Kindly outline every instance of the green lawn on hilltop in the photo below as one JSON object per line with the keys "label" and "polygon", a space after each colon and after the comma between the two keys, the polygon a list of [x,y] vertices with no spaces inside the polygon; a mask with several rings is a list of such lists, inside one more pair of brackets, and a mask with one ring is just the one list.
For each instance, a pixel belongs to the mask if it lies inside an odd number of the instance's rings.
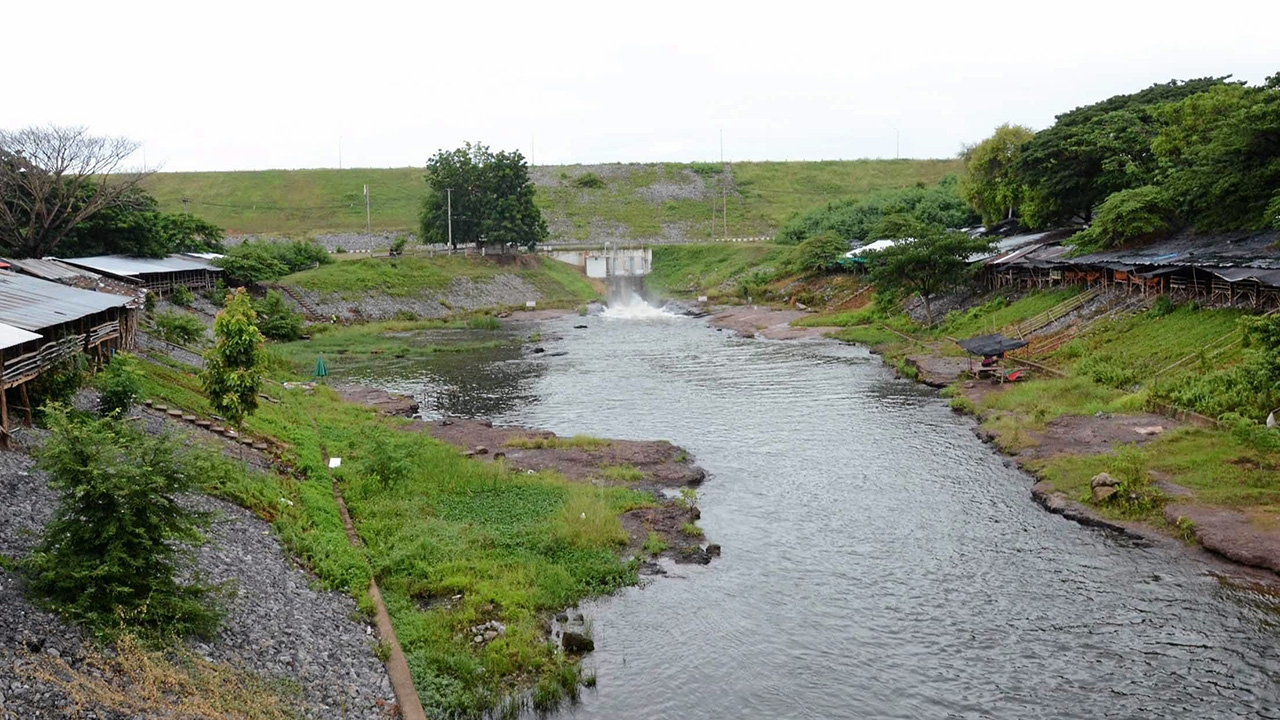
{"label": "green lawn on hilltop", "polygon": [[[360,232],[365,229],[364,184],[371,188],[371,227],[376,231],[412,231],[417,229],[420,203],[426,188],[421,167],[159,173],[146,179],[145,188],[157,198],[163,211],[183,211],[185,197],[190,213],[233,232],[296,235],[323,232]],[[595,166],[538,166],[533,173],[539,180],[536,201],[546,214],[555,239],[617,238],[619,229],[632,239],[663,237],[664,227],[681,229],[687,237],[723,236],[719,164],[695,163],[656,163]],[[803,162],[746,162],[733,164],[728,206],[728,233],[730,237],[771,235],[789,216],[837,199],[863,194],[871,190],[935,183],[944,175],[963,171],[958,159],[933,160],[867,160]],[[572,183],[575,178],[597,169],[605,184],[601,188],[581,188]],[[670,192],[672,185],[684,189]]]}

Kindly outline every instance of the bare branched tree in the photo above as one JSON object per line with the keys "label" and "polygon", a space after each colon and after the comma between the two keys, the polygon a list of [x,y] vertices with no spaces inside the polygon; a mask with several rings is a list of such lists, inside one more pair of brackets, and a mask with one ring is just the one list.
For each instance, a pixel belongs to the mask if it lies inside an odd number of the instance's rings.
{"label": "bare branched tree", "polygon": [[59,242],[77,225],[103,209],[127,203],[137,195],[132,191],[149,172],[124,169],[123,162],[139,148],[137,143],[126,138],[93,136],[83,127],[68,128],[49,125],[13,131],[0,130],[0,251],[20,257],[42,257],[53,253]]}

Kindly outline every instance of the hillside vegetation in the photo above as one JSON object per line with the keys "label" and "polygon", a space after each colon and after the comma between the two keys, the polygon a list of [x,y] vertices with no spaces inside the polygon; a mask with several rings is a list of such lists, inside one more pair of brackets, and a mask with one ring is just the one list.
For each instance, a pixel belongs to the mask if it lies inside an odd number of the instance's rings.
{"label": "hillside vegetation", "polygon": [[[685,238],[708,238],[723,235],[722,182],[726,187],[729,236],[759,236],[774,234],[790,216],[836,199],[864,194],[873,190],[937,183],[943,176],[962,171],[960,159],[935,160],[878,160],[735,163],[726,179],[718,163],[677,163],[539,166],[530,171],[538,190],[535,200],[545,214],[553,240]],[[370,187],[372,228],[376,231],[415,231],[426,186],[421,167],[375,169],[335,169],[162,173],[149,177],[144,187],[167,213],[186,210],[232,233],[302,234],[332,232],[361,232],[365,229],[364,184]]]}

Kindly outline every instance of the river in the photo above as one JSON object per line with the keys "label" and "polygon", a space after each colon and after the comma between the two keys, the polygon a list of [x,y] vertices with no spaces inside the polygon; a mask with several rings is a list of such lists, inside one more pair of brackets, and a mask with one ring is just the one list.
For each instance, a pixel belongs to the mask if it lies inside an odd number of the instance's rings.
{"label": "river", "polygon": [[367,371],[362,378],[387,389],[416,392],[428,417],[459,412],[571,434],[671,441],[688,449],[711,476],[699,493],[706,538],[723,546],[723,556],[707,567],[669,565],[670,574],[585,606],[598,647],[585,661],[599,681],[564,718],[915,718],[1280,717],[1280,603],[1274,598],[1223,584],[1195,557],[1176,548],[1152,547],[1045,513],[1029,497],[1031,480],[974,437],[971,420],[953,414],[936,392],[897,378],[864,348],[825,341],[776,342],[734,337],[695,319],[652,315],[645,319],[576,315],[520,329],[541,334],[546,353],[528,356],[511,349],[494,351],[477,364],[444,357],[412,368]]}

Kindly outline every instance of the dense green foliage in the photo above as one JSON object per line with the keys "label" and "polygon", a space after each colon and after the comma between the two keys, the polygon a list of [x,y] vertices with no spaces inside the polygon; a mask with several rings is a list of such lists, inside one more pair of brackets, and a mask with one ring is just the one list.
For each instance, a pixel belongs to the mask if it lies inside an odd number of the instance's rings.
{"label": "dense green foliage", "polygon": [[796,249],[792,264],[795,268],[804,273],[822,273],[834,268],[849,249],[848,243],[834,232],[825,231],[804,240]]}
{"label": "dense green foliage", "polygon": [[[1051,228],[1074,222],[1094,223],[1075,239],[1085,248],[1095,249],[1160,237],[1188,226],[1198,231],[1250,230],[1280,227],[1280,73],[1258,87],[1215,77],[1158,84],[1134,94],[1121,95],[1059,115],[1053,125],[1016,146],[1007,125],[974,150],[991,144],[1005,149],[1004,157],[1012,159],[1006,186],[1022,196],[1022,202],[1008,205],[1023,224],[1033,228]],[[993,202],[989,193],[977,192],[988,173],[971,163],[966,187],[966,199],[990,221]]]}
{"label": "dense green foliage", "polygon": [[1176,382],[1157,387],[1156,395],[1167,402],[1214,417],[1219,417],[1229,413],[1246,422],[1261,423],[1272,410],[1280,408],[1280,316],[1246,316],[1239,319],[1244,341],[1248,344],[1242,362],[1231,364],[1215,363],[1204,349],[1189,373]]}
{"label": "dense green foliage", "polygon": [[215,260],[215,264],[222,268],[231,281],[240,284],[253,284],[278,279],[286,275],[333,262],[327,251],[317,243],[299,240],[287,241],[248,241],[232,247],[226,252],[225,257]]}
{"label": "dense green foliage", "polygon": [[170,302],[181,307],[190,307],[194,301],[194,295],[190,289],[184,285],[175,285],[168,298]]}
{"label": "dense green foliage", "polygon": [[99,413],[104,416],[125,416],[141,396],[143,377],[135,357],[127,353],[117,353],[99,374],[96,383],[99,393]]}
{"label": "dense green foliage", "polygon": [[233,424],[239,425],[247,415],[256,410],[266,365],[265,340],[256,325],[257,319],[247,292],[241,287],[235,291],[215,320],[214,329],[216,340],[215,346],[205,355],[206,365],[200,377],[203,388],[213,409]]}
{"label": "dense green foliage", "polygon": [[254,303],[254,309],[257,315],[258,330],[268,339],[286,342],[296,340],[302,335],[303,323],[303,316],[291,306],[278,290],[269,290],[264,298]]}
{"label": "dense green foliage", "polygon": [[160,212],[155,199],[141,190],[132,190],[121,203],[104,209],[77,226],[59,243],[58,252],[63,257],[79,257],[109,254],[118,254],[146,257],[161,257],[178,252],[221,252],[223,233],[220,227],[188,214]]}
{"label": "dense green foliage", "polygon": [[428,162],[426,179],[428,191],[422,206],[420,236],[427,243],[444,243],[451,239],[453,244],[488,243],[532,248],[548,236],[547,225],[534,201],[534,189],[524,157],[519,151],[502,151],[495,153],[484,145],[468,143],[462,147],[451,151],[438,151]]}
{"label": "dense green foliage", "polygon": [[1024,126],[1004,124],[1000,126],[990,138],[965,149],[963,157],[967,174],[961,183],[961,195],[978,212],[986,226],[991,227],[1000,222],[1014,218],[1026,195],[1026,186],[1014,171],[1024,145],[1034,137],[1034,132]]}
{"label": "dense green foliage", "polygon": [[931,300],[935,295],[963,281],[970,271],[969,257],[990,248],[990,240],[983,238],[974,238],[963,232],[950,231],[938,226],[917,226],[911,235],[912,239],[870,254],[867,260],[871,278],[879,293],[888,294],[905,291],[918,295],[924,303],[928,324],[933,325]]}
{"label": "dense green foliage", "polygon": [[164,341],[180,345],[191,345],[199,343],[205,338],[206,327],[200,319],[186,312],[158,311],[150,315],[152,325],[151,332]]}
{"label": "dense green foliage", "polygon": [[810,211],[787,222],[777,236],[778,243],[796,244],[824,232],[831,232],[848,242],[856,244],[876,239],[878,226],[888,216],[905,216],[918,223],[953,228],[965,227],[974,224],[978,219],[974,212],[960,196],[958,178],[949,175],[932,188],[921,184],[911,188],[873,192],[863,197],[853,198],[830,203],[825,207]]}
{"label": "dense green foliage", "polygon": [[1071,241],[1082,250],[1099,249],[1140,240],[1157,238],[1168,233],[1174,222],[1170,199],[1166,191],[1158,186],[1147,185],[1141,187],[1117,191],[1102,202],[1090,227],[1074,236]]}
{"label": "dense green foliage", "polygon": [[180,506],[177,497],[195,486],[195,478],[183,464],[176,441],[163,437],[151,437],[116,419],[79,419],[56,407],[45,414],[51,433],[38,452],[39,467],[48,473],[50,484],[62,492],[53,520],[49,523],[39,546],[26,560],[31,590],[52,609],[106,638],[125,631],[152,638],[180,637],[191,634],[212,635],[220,615],[199,582],[180,584],[177,577],[190,572],[188,547],[201,541],[198,515]]}

